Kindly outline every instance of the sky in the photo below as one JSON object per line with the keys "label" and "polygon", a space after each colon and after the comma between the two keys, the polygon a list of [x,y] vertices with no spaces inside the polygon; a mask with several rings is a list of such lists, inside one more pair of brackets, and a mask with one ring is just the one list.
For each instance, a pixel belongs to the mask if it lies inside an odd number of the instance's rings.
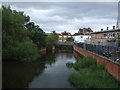
{"label": "sky", "polygon": [[12,10],[23,11],[24,11],[24,14],[30,16],[30,21],[35,23],[35,24],[40,26],[46,33],[50,33],[54,30],[58,33],[60,33],[64,31],[70,32],[73,34],[78,32],[79,28],[86,28],[90,27],[93,31],[99,31],[102,29],[100,28],[106,29],[106,27],[109,27],[109,29],[113,29],[112,28],[114,24],[116,26],[118,15],[118,3],[116,2],[5,2],[2,4],[10,5]]}

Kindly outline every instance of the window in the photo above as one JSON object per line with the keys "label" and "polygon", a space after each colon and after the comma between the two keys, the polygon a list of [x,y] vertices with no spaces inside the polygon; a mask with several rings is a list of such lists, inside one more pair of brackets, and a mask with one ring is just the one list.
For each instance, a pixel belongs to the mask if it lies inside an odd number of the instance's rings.
{"label": "window", "polygon": [[104,34],[101,36],[106,37],[107,37],[107,34]]}
{"label": "window", "polygon": [[113,33],[113,37],[115,37],[115,33]]}
{"label": "window", "polygon": [[61,37],[63,36],[58,36]]}
{"label": "window", "polygon": [[118,37],[120,34],[118,33],[117,34]]}
{"label": "window", "polygon": [[113,35],[114,34],[111,34],[111,38]]}
{"label": "window", "polygon": [[66,40],[63,41],[66,42]]}
{"label": "window", "polygon": [[62,42],[62,40],[59,40],[59,42]]}
{"label": "window", "polygon": [[67,36],[64,36],[65,39]]}

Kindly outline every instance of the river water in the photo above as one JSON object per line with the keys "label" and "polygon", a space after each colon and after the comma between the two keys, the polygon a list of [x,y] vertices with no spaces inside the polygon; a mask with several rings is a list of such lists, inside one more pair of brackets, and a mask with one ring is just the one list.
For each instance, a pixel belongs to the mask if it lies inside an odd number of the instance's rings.
{"label": "river water", "polygon": [[75,58],[73,53],[71,52],[56,52],[58,53],[44,54],[42,57],[42,58],[34,62],[27,63],[19,62],[14,62],[16,61],[10,62],[3,62],[3,74],[2,78],[3,78],[2,84],[3,88],[75,88],[69,83],[68,78],[70,73],[76,71],[72,68],[68,68],[66,65],[67,62],[76,62],[76,58]]}

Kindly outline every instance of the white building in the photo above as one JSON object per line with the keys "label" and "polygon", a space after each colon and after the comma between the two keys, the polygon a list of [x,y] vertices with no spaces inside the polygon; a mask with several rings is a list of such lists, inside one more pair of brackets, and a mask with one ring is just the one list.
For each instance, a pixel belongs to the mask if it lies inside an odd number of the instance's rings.
{"label": "white building", "polygon": [[84,29],[79,29],[78,33],[76,33],[73,35],[74,41],[74,43],[86,43],[86,40],[89,40],[91,37],[90,33],[94,31],[91,30],[91,28],[82,28]]}
{"label": "white building", "polygon": [[90,39],[92,37],[89,35],[74,35],[73,38],[74,38],[74,42],[77,43],[85,43],[87,39]]}

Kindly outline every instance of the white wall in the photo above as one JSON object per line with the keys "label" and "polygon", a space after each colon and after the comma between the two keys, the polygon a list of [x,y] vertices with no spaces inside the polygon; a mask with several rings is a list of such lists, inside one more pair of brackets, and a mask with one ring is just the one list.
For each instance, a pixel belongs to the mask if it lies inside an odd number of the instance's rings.
{"label": "white wall", "polygon": [[79,43],[81,42],[82,43],[86,42],[85,41],[88,37],[91,38],[91,36],[89,35],[76,35],[78,36],[73,36],[74,40],[74,42]]}

